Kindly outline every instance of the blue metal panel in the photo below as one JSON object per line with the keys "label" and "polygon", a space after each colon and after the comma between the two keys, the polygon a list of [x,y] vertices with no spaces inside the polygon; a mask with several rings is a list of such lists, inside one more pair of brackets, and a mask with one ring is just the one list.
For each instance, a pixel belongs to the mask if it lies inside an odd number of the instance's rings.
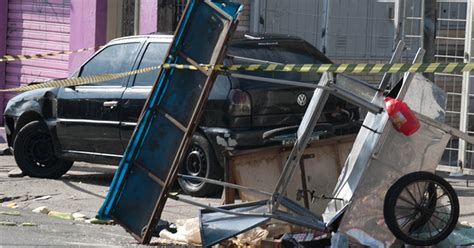
{"label": "blue metal panel", "polygon": [[[146,103],[139,122],[112,182],[108,195],[97,215],[101,218],[112,218],[127,229],[136,239],[143,243],[149,243],[151,236],[151,232],[158,221],[167,198],[168,191],[176,177],[177,169],[189,139],[193,133],[201,115],[204,105],[216,76],[214,71],[197,70],[199,71],[180,70],[174,68],[166,70],[161,70],[157,81],[154,86]],[[233,3],[227,0],[191,0],[186,8],[165,62],[172,64],[219,64],[224,51],[226,42],[237,24],[236,20],[242,8],[240,4]]]}

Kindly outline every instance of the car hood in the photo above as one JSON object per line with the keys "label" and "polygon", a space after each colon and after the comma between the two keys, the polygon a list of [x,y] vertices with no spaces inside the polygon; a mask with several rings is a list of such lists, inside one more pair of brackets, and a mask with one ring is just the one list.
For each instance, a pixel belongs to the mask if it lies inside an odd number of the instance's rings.
{"label": "car hood", "polygon": [[37,109],[47,94],[52,94],[56,95],[59,88],[44,88],[40,89],[37,89],[24,92],[17,95],[9,100],[4,111],[4,115],[17,116],[26,111],[31,110],[37,110]]}

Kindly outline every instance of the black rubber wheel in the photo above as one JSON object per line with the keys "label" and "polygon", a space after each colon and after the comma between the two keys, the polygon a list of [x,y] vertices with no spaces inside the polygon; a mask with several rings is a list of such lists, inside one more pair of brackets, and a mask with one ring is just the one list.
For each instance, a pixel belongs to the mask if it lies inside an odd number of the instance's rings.
{"label": "black rubber wheel", "polygon": [[419,246],[428,246],[436,244],[448,237],[455,227],[457,223],[459,215],[459,201],[456,193],[450,184],[442,178],[434,174],[427,172],[413,172],[402,177],[393,184],[387,192],[384,203],[384,217],[387,225],[395,237],[408,244]]}
{"label": "black rubber wheel", "polygon": [[51,137],[47,128],[44,124],[39,121],[33,121],[22,127],[16,136],[13,146],[13,154],[18,167],[22,170],[24,174],[31,177],[48,178],[59,178],[71,168],[73,162],[58,158],[55,154]]}
{"label": "black rubber wheel", "polygon": [[[213,149],[205,137],[199,133],[195,133],[190,141],[188,149],[181,165],[180,172],[181,174],[201,177],[211,179],[221,180],[223,176],[223,171],[216,158]],[[214,184],[207,183],[197,180],[185,179],[179,178],[178,182],[184,192],[192,196],[202,197],[203,196],[211,196],[222,191],[222,187]]]}

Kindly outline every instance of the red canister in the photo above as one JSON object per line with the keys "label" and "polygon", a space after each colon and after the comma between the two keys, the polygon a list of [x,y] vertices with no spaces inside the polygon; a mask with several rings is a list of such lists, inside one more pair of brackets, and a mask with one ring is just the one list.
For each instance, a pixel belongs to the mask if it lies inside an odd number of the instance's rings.
{"label": "red canister", "polygon": [[419,128],[420,124],[418,120],[406,103],[398,99],[395,99],[388,97],[385,98],[386,109],[390,119],[393,124],[395,129],[407,136],[414,134]]}

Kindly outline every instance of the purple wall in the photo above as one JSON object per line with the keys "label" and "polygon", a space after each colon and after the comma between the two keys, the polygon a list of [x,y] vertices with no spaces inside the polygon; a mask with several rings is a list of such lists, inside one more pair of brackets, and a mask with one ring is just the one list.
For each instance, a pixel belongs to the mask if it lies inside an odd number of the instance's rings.
{"label": "purple wall", "polygon": [[140,5],[140,13],[139,30],[139,34],[147,34],[155,32],[157,32],[158,10],[158,0],[141,0]]}
{"label": "purple wall", "polygon": [[[70,49],[73,50],[98,46],[100,45],[104,45],[106,41],[107,6],[107,0],[71,0],[71,20],[70,43]],[[71,74],[89,57],[93,54],[93,51],[87,52],[77,53],[70,56],[69,65],[69,74]]]}
{"label": "purple wall", "polygon": [[[6,54],[6,47],[7,27],[7,18],[8,4],[8,0],[0,0],[0,56]],[[6,63],[4,62],[0,62],[0,88],[5,88]],[[3,112],[4,106],[4,98],[5,94],[4,93],[0,93],[0,108],[1,112]],[[3,123],[3,118],[1,118],[0,123]]]}

